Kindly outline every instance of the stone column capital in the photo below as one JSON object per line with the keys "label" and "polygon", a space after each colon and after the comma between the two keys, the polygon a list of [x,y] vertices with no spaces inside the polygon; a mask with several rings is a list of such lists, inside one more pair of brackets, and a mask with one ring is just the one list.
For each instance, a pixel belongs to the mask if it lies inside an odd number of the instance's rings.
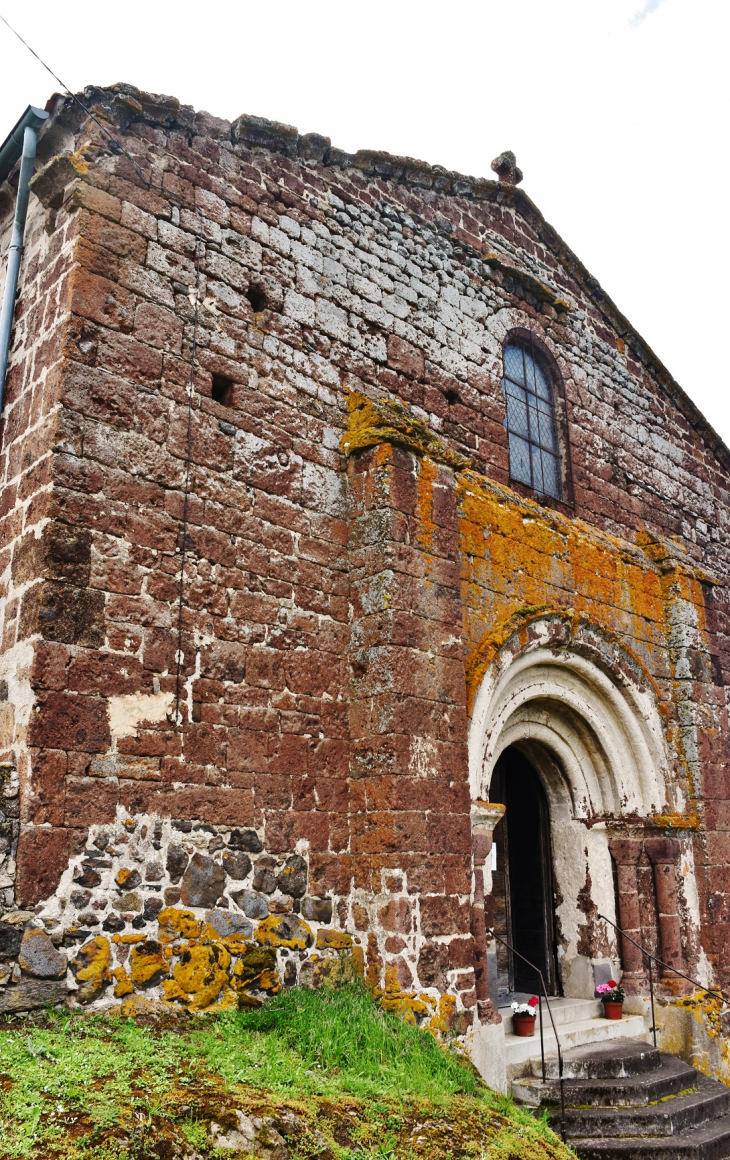
{"label": "stone column capital", "polygon": [[496,826],[505,814],[506,809],[504,805],[476,799],[471,802],[471,828],[473,834],[492,834]]}
{"label": "stone column capital", "polygon": [[651,838],[645,840],[644,845],[647,854],[653,864],[669,864],[676,865],[679,859],[681,849],[680,844],[677,839],[669,838]]}
{"label": "stone column capital", "polygon": [[609,850],[618,866],[629,866],[638,864],[642,851],[642,843],[640,839],[620,838],[609,838]]}

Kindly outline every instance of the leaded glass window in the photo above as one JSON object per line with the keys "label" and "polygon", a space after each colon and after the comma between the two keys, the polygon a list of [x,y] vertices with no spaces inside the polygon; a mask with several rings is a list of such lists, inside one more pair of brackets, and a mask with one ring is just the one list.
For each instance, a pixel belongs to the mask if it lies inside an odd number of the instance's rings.
{"label": "leaded glass window", "polygon": [[508,433],[510,477],[533,488],[536,493],[559,499],[561,494],[559,464],[552,389],[548,376],[529,348],[520,344],[510,343],[504,349],[504,376],[502,382],[506,404],[505,425]]}

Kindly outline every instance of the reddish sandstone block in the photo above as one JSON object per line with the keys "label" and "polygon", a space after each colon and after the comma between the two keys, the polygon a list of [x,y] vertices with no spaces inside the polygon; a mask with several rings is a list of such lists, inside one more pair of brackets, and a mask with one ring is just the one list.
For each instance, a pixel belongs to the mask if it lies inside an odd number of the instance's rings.
{"label": "reddish sandstone block", "polygon": [[53,894],[67,865],[71,850],[72,835],[69,829],[49,826],[22,826],[18,841],[17,860],[16,893],[20,905],[31,906]]}

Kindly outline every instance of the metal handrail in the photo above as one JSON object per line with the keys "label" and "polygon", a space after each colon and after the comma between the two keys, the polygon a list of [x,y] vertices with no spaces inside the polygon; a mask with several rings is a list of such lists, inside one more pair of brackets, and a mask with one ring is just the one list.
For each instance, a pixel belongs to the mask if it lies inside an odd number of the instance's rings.
{"label": "metal handrail", "polygon": [[602,914],[598,914],[597,917],[607,922],[626,939],[630,942],[645,955],[648,961],[651,1009],[652,1015],[652,1030],[654,1047],[656,1050],[657,1046],[653,976],[652,961],[656,963],[687,981],[704,993],[720,1000],[726,1005],[730,1005],[730,1001],[720,992],[714,991],[704,986],[694,979],[666,963],[657,956],[653,954],[635,940],[614,922]]}
{"label": "metal handrail", "polygon": [[[561,1048],[547,994],[544,978],[541,970],[493,930],[488,928],[486,933],[498,941],[529,966],[538,974],[556,1042],[557,1047],[561,1110],[561,1124],[560,1133],[564,1144],[566,1140],[565,1127],[565,1111],[563,1061]],[[546,1083],[546,1076],[542,1003],[538,1004],[539,1013],[542,1083]]]}

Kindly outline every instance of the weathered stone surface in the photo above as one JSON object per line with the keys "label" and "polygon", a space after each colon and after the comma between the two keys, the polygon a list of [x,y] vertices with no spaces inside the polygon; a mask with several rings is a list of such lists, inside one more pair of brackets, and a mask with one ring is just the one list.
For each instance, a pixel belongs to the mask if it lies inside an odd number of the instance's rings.
{"label": "weathered stone surface", "polygon": [[261,853],[263,849],[263,845],[255,830],[243,830],[245,831],[234,830],[231,832],[229,840],[229,848],[233,850],[240,850],[255,854]]}
{"label": "weathered stone surface", "polygon": [[119,912],[124,913],[128,912],[137,913],[141,912],[143,908],[143,903],[138,893],[134,892],[129,892],[124,894],[112,903],[113,908]]}
{"label": "weathered stone surface", "polygon": [[253,890],[259,892],[266,894],[270,894],[275,891],[277,884],[277,879],[273,868],[274,864],[273,859],[267,857],[259,860],[254,869],[253,882]]}
{"label": "weathered stone surface", "polygon": [[331,922],[332,918],[332,903],[330,899],[324,899],[307,897],[302,900],[301,913],[306,920],[327,924]]}
{"label": "weathered stone surface", "polygon": [[240,935],[245,938],[252,936],[253,928],[251,922],[246,918],[233,912],[216,909],[206,912],[205,919],[214,930],[222,937],[233,935]]}
{"label": "weathered stone surface", "polygon": [[105,931],[112,933],[116,933],[124,930],[126,923],[121,917],[115,914],[109,914],[103,921],[102,926]]}
{"label": "weathered stone surface", "polygon": [[119,887],[128,891],[133,890],[141,884],[141,873],[136,869],[130,869],[123,866],[118,872],[116,876],[116,882]]}
{"label": "weathered stone surface", "polygon": [[16,957],[20,949],[21,941],[23,937],[23,930],[18,926],[4,922],[0,922],[0,961],[5,961]]}
{"label": "weathered stone surface", "polygon": [[[186,996],[192,1009],[204,1009],[217,999],[228,977],[228,970],[231,960],[229,951],[220,944],[215,943],[208,945],[193,945],[184,951],[173,969],[174,982],[182,995]],[[167,989],[167,993],[171,998],[174,994],[171,989]]]}
{"label": "weathered stone surface", "polygon": [[147,940],[132,947],[130,973],[132,985],[145,988],[156,985],[168,974],[168,963],[164,960],[161,943],[152,940]]}
{"label": "weathered stone surface", "polygon": [[244,880],[249,874],[251,870],[251,859],[244,853],[235,853],[226,851],[222,857],[223,868],[228,876],[235,880]]}
{"label": "weathered stone surface", "polygon": [[99,996],[110,979],[111,947],[109,940],[102,936],[98,936],[86,943],[79,949],[76,956],[69,964],[78,984],[78,990],[74,993],[77,1000],[84,1004],[91,1002]]}
{"label": "weathered stone surface", "polygon": [[66,956],[56,949],[48,935],[40,929],[31,927],[25,930],[20,948],[18,959],[21,968],[27,973],[37,978],[48,979],[57,979],[65,976],[68,966],[68,962]]}
{"label": "weathered stone surface", "polygon": [[210,1126],[210,1142],[213,1148],[234,1151],[238,1153],[255,1156],[261,1160],[289,1160],[289,1153],[283,1138],[276,1129],[271,1118],[264,1119],[246,1116],[241,1110],[235,1110],[235,1124],[225,1126],[213,1120]]}
{"label": "weathered stone surface", "polygon": [[59,1003],[64,1002],[68,994],[68,986],[64,980],[48,980],[22,979],[18,982],[7,986],[0,990],[0,1013],[7,1013],[45,1007]]}
{"label": "weathered stone surface", "polygon": [[307,863],[302,857],[295,855],[288,858],[283,869],[277,876],[277,882],[281,892],[296,898],[300,898],[306,893],[307,881]]}
{"label": "weathered stone surface", "polygon": [[167,855],[166,866],[170,879],[174,883],[178,883],[182,878],[188,865],[189,857],[183,847],[174,844],[169,846]]}
{"label": "weathered stone surface", "polygon": [[219,864],[197,852],[192,858],[183,878],[181,888],[181,899],[184,905],[198,907],[214,907],[224,890],[225,886],[225,873]]}
{"label": "weathered stone surface", "polygon": [[311,928],[297,915],[292,914],[283,916],[271,915],[260,923],[256,931],[256,938],[263,946],[284,947],[291,949],[305,949],[312,944],[313,938]]}
{"label": "weathered stone surface", "polygon": [[231,897],[249,919],[255,919],[267,917],[269,912],[267,898],[263,895],[251,890],[244,890],[231,893]]}

